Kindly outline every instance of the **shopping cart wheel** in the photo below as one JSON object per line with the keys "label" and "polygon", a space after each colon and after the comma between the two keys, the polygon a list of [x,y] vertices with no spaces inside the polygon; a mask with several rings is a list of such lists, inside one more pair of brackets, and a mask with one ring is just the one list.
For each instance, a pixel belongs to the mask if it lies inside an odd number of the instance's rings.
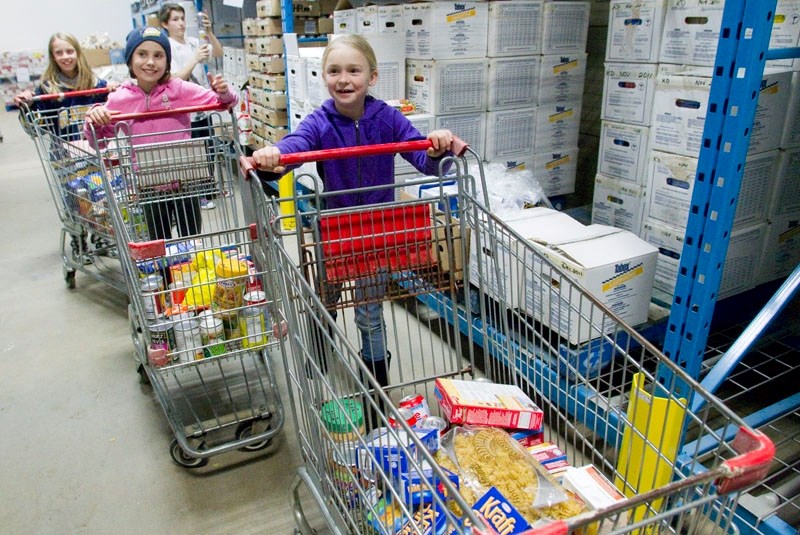
{"label": "shopping cart wheel", "polygon": [[68,270],[64,269],[64,276],[65,282],[69,290],[70,289],[76,289],[76,280],[75,278],[76,274],[76,270]]}
{"label": "shopping cart wheel", "polygon": [[[258,423],[254,421],[244,422],[238,425],[235,434],[237,441],[246,439],[254,434],[254,428]],[[255,452],[266,448],[272,443],[272,438],[253,444],[241,447],[239,451],[250,452]],[[265,430],[271,428],[271,423],[266,426]]]}
{"label": "shopping cart wheel", "polygon": [[186,468],[198,468],[204,466],[208,463],[208,458],[198,458],[187,455],[176,439],[173,439],[170,446],[170,453],[173,460],[175,462],[179,465]]}
{"label": "shopping cart wheel", "polygon": [[139,377],[139,383],[143,385],[151,384],[150,383],[150,382],[143,364],[139,363],[137,367],[137,373]]}

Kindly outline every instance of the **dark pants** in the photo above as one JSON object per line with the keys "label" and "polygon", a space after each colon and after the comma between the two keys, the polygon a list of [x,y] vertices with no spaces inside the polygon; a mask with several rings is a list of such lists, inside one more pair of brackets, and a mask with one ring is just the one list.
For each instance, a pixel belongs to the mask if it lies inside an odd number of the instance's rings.
{"label": "dark pants", "polygon": [[150,239],[170,239],[173,217],[179,233],[181,237],[198,234],[201,230],[202,222],[199,200],[196,196],[156,202],[144,205],[144,211]]}

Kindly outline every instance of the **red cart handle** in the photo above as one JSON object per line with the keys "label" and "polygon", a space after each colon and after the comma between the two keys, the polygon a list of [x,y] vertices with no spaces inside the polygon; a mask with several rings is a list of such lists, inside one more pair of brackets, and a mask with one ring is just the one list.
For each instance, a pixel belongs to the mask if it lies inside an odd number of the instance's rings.
{"label": "red cart handle", "polygon": [[134,113],[129,113],[113,114],[111,117],[112,122],[116,122],[130,120],[145,120],[158,118],[167,116],[207,111],[224,111],[231,107],[229,104],[216,103],[198,106],[193,106],[170,109],[144,112]]}
{"label": "red cart handle", "polygon": [[31,102],[35,102],[53,100],[61,100],[65,98],[72,97],[88,96],[108,93],[112,91],[107,87],[102,88],[96,88],[92,89],[71,91],[55,93],[50,93],[34,96],[27,101]]}
{"label": "red cart handle", "polygon": [[[347,147],[295,153],[280,154],[280,165],[289,165],[353,157],[400,153],[426,150],[432,147],[432,142],[427,139],[421,140]],[[452,152],[458,156],[462,156],[468,148],[468,144],[454,135],[452,145]],[[257,167],[252,157],[242,157],[240,163],[245,175]]]}

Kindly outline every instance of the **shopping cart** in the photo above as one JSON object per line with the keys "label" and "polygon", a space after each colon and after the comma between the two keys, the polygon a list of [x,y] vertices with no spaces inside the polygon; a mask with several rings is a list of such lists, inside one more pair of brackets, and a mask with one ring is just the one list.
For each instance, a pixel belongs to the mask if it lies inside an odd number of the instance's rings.
{"label": "shopping cart", "polygon": [[[114,138],[98,142],[106,191],[130,298],[129,314],[133,343],[143,381],[149,381],[175,436],[169,448],[173,460],[183,467],[203,467],[209,457],[236,449],[255,451],[268,447],[283,425],[283,411],[269,357],[280,343],[272,328],[270,308],[274,308],[266,278],[270,267],[255,237],[254,228],[242,220],[233,190],[228,144],[218,136],[216,127],[166,142],[129,134],[132,121],[145,121],[164,112],[117,115]],[[198,200],[200,195],[217,195],[217,209],[200,213]],[[169,114],[221,110],[216,105],[170,110]],[[222,123],[220,113],[211,113],[212,125]]]}
{"label": "shopping cart", "polygon": [[[763,477],[775,450],[770,442],[691,380],[657,350],[486,208],[485,198],[477,198],[477,185],[487,191],[480,159],[470,149],[451,160],[456,187],[449,190],[444,177],[424,178],[426,196],[405,195],[397,185],[396,202],[341,210],[324,209],[324,198],[341,192],[316,192],[284,200],[254,195],[262,248],[274,255],[276,285],[283,294],[276,312],[290,326],[284,359],[298,441],[304,460],[293,489],[295,516],[300,533],[314,532],[299,500],[301,486],[308,488],[328,529],[335,533],[513,533],[509,510],[495,507],[480,517],[472,508],[476,496],[492,485],[500,488],[507,481],[485,482],[486,472],[516,475],[505,454],[484,444],[485,470],[473,467],[455,476],[438,464],[452,439],[458,445],[458,430],[442,435],[440,452],[425,429],[416,433],[409,424],[417,417],[395,406],[408,395],[423,394],[434,416],[442,412],[435,401],[447,379],[473,379],[472,387],[487,389],[485,381],[519,387],[544,411],[544,438],[565,452],[573,467],[590,464],[605,475],[624,497],[613,503],[566,518],[558,504],[532,513],[530,533],[706,533],[730,533],[731,511],[736,507],[736,490]],[[389,386],[382,389],[359,354],[360,334],[353,326],[353,308],[366,303],[365,294],[384,305],[387,350],[392,354]],[[667,366],[708,403],[698,414],[687,411],[687,401],[672,396],[673,385],[653,382],[658,366]],[[353,149],[346,156],[425,149],[427,141],[413,147],[393,144]],[[282,164],[345,156],[345,152],[282,155]],[[284,215],[278,210],[282,200],[315,207],[297,215]],[[679,444],[701,437],[708,448],[678,452]],[[575,329],[591,340],[579,348],[568,344]],[[251,159],[239,162],[243,173],[256,181]],[[356,289],[377,280],[380,291],[363,293]],[[342,295],[338,301],[322,298],[333,285]],[[523,494],[514,507],[531,509],[531,497]],[[602,357],[606,364],[600,368],[581,362]],[[506,524],[494,532],[481,518]],[[436,418],[426,418],[420,427],[440,425]]]}
{"label": "shopping cart", "polygon": [[84,116],[90,105],[81,105],[39,110],[31,103],[63,100],[64,98],[100,95],[110,92],[107,88],[38,95],[23,104],[21,119],[22,126],[34,140],[45,174],[51,195],[61,222],[61,251],[65,281],[70,290],[76,287],[76,272],[80,271],[123,292],[126,286],[115,259],[109,263],[108,258],[116,259],[116,244],[113,233],[96,153],[83,139]]}

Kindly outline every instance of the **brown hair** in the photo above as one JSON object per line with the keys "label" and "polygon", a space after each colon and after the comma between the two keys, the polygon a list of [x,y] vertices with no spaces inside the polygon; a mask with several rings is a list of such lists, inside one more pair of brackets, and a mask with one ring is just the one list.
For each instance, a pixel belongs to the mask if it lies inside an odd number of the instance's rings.
{"label": "brown hair", "polygon": [[[77,39],[72,35],[67,33],[59,32],[52,35],[48,42],[48,54],[49,62],[42,76],[41,86],[48,93],[57,93],[63,91],[63,89],[80,90],[93,89],[98,81],[92,71]],[[55,40],[61,40],[70,44],[76,50],[76,57],[77,75],[74,87],[63,87],[63,83],[59,78],[60,69],[53,54],[53,44]]]}
{"label": "brown hair", "polygon": [[359,35],[348,34],[337,37],[330,41],[325,50],[322,57],[322,69],[324,73],[330,51],[334,49],[348,46],[363,54],[367,60],[370,68],[373,72],[377,71],[377,61],[375,53],[372,47],[366,39]]}
{"label": "brown hair", "polygon": [[179,11],[185,15],[185,10],[180,4],[174,3],[164,3],[158,13],[158,17],[162,27],[167,24],[171,16],[171,11]]}

